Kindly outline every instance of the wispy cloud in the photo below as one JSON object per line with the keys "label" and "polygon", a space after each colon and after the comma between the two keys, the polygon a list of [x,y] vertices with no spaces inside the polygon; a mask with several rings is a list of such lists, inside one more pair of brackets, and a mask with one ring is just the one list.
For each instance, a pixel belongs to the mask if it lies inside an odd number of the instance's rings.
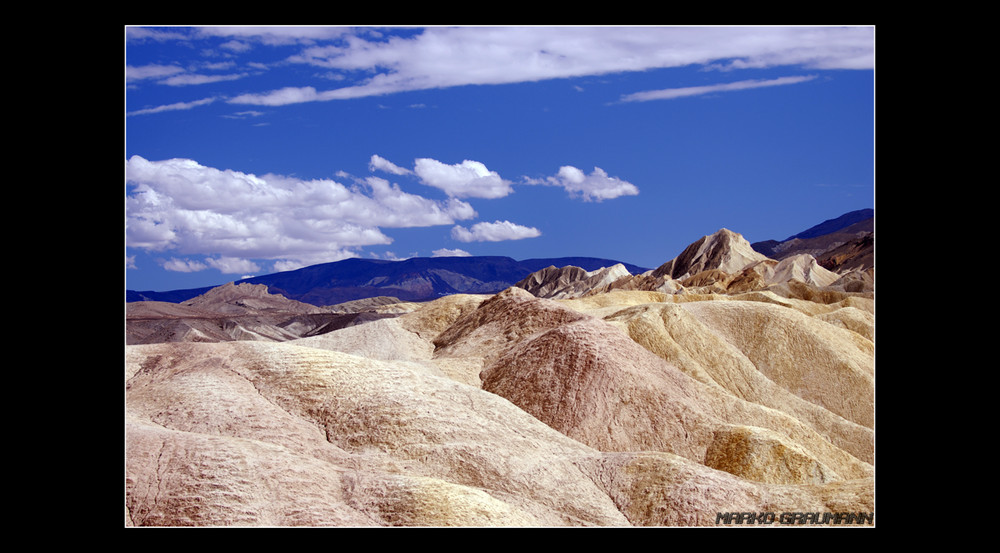
{"label": "wispy cloud", "polygon": [[127,116],[141,115],[171,111],[187,110],[209,104],[217,100],[215,98],[204,98],[206,99],[188,102],[181,102],[136,110],[126,113]]}
{"label": "wispy cloud", "polygon": [[169,65],[152,64],[143,66],[126,66],[126,82],[133,82],[151,79],[162,79],[176,75],[185,71],[183,68],[176,65]]}
{"label": "wispy cloud", "polygon": [[501,84],[685,66],[695,64],[726,70],[786,66],[826,69],[872,69],[874,62],[874,30],[866,27],[756,27],[742,28],[720,27],[560,27],[541,29],[533,27],[474,28],[431,28],[410,37],[395,37],[385,40],[352,36],[334,45],[319,44],[304,49],[287,61],[343,72],[363,71],[375,74],[360,84],[322,91],[307,86],[240,95],[230,102],[266,105],[354,98],[406,91],[469,85]]}
{"label": "wispy cloud", "polygon": [[185,75],[177,75],[164,79],[161,83],[171,86],[185,86],[198,85],[219,82],[237,80],[245,77],[246,74],[207,75],[203,74],[187,74]]}
{"label": "wispy cloud", "polygon": [[[458,86],[504,84],[698,65],[723,72],[751,68],[790,67],[821,69],[871,69],[874,65],[874,28],[866,27],[433,27],[425,29],[397,29],[389,36],[374,28],[290,27],[209,27],[156,29],[128,28],[130,41],[179,40],[200,48],[191,52],[212,52],[214,57],[239,57],[244,69],[272,67],[276,64],[317,68],[317,84],[299,84],[242,93],[225,99],[234,104],[273,106],[348,99]],[[201,74],[181,68],[203,66],[206,60],[181,64],[129,68],[130,83],[146,78],[173,85],[204,83],[243,77],[247,71],[237,71],[224,75]],[[277,63],[273,57],[279,48],[292,50]],[[636,101],[654,93],[630,95],[626,101]],[[674,89],[676,94],[696,94],[695,89]],[[325,89],[331,79],[345,85]]]}
{"label": "wispy cloud", "polygon": [[665,100],[723,92],[796,84],[816,79],[815,75],[810,76],[801,76],[785,77],[763,80],[746,80],[712,85],[665,89],[638,92],[626,95],[621,98],[621,102],[640,102],[656,100]]}

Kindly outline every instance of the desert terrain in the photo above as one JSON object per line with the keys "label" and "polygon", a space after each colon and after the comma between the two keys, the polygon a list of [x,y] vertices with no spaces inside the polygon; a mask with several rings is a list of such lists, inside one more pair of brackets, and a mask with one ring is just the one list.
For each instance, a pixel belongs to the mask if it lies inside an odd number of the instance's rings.
{"label": "desert terrain", "polygon": [[181,303],[129,302],[126,307],[124,512],[126,526],[541,527],[755,526],[786,527],[873,526],[875,509],[875,319],[873,233],[855,229],[816,250],[815,238],[773,247],[774,258],[755,251],[739,233],[720,228],[655,269],[634,275],[619,265],[592,270],[550,266],[495,294],[452,294],[421,303],[382,296],[322,307],[270,293],[264,284],[228,284]]}

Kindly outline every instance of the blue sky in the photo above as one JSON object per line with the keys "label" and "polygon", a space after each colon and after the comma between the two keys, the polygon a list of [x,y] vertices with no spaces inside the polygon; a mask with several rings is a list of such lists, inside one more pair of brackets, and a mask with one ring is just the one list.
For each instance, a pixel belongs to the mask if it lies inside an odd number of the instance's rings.
{"label": "blue sky", "polygon": [[125,211],[126,287],[138,290],[167,290],[207,286],[349,257],[396,259],[442,255],[501,255],[519,259],[572,256],[603,257],[654,268],[678,255],[692,241],[726,227],[752,241],[782,239],[848,211],[874,207],[874,27],[510,27],[348,28],[281,27],[125,27]]}

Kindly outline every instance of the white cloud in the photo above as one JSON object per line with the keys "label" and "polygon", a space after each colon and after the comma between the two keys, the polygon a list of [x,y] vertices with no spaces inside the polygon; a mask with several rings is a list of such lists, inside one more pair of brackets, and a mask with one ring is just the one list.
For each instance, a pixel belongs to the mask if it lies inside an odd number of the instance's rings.
{"label": "white cloud", "polygon": [[136,67],[132,66],[126,66],[126,81],[129,82],[151,79],[160,79],[178,74],[184,72],[184,69],[175,65],[163,65],[152,64],[148,65]]}
{"label": "white cloud", "polygon": [[209,266],[225,274],[233,274],[260,271],[260,266],[250,260],[232,257],[221,257],[217,258],[206,258],[205,263]]}
{"label": "white cloud", "polygon": [[482,162],[466,160],[456,165],[448,165],[436,160],[427,158],[420,158],[415,161],[414,171],[425,184],[438,188],[444,191],[450,196],[457,198],[466,198],[470,197],[494,199],[503,197],[513,192],[509,182],[504,180],[496,172],[488,170]]}
{"label": "white cloud", "polygon": [[[183,41],[204,56],[239,56],[245,68],[264,69],[277,64],[245,59],[266,47],[299,48],[296,52],[278,62],[282,64],[304,64],[317,68],[322,80],[352,80],[349,85],[321,91],[312,86],[289,86],[272,90],[246,92],[226,100],[238,104],[272,106],[393,94],[398,92],[475,85],[506,84],[690,66],[725,71],[753,68],[792,67],[811,69],[874,69],[874,27],[671,27],[649,26],[609,27],[594,26],[538,27],[435,27],[407,30],[388,37],[375,28],[293,27],[179,27],[168,30],[129,27],[126,34],[131,43],[172,40]],[[174,84],[189,84],[214,79],[235,77],[180,76],[187,64],[127,67],[128,82],[175,76]]]}
{"label": "white cloud", "polygon": [[432,251],[432,257],[468,257],[472,255],[470,253],[461,249],[452,249],[443,248]]}
{"label": "white cloud", "polygon": [[133,111],[126,114],[130,116],[164,112],[169,111],[186,110],[209,104],[215,101],[215,98],[205,98],[205,99],[189,102],[181,102],[167,105],[163,105],[151,108],[147,108]]}
{"label": "white cloud", "polygon": [[451,234],[454,239],[463,242],[497,241],[516,240],[540,236],[541,232],[536,228],[519,225],[506,221],[497,221],[492,223],[482,222],[472,225],[471,230],[456,224],[452,229]]}
{"label": "white cloud", "polygon": [[197,272],[207,269],[207,265],[198,261],[194,261],[172,258],[163,262],[162,265],[165,270],[176,272]]}
{"label": "white cloud", "polygon": [[372,155],[370,160],[369,169],[372,171],[380,170],[386,172],[397,175],[404,175],[412,173],[409,170],[398,166],[387,160],[377,155]]}
{"label": "white cloud", "polygon": [[231,40],[219,46],[226,50],[233,52],[245,52],[251,49],[253,47],[251,45],[243,41],[235,40]]}
{"label": "white cloud", "polygon": [[[173,251],[179,254],[213,256],[213,267],[237,265],[228,258],[277,260],[285,267],[311,264],[354,256],[353,250],[362,246],[388,244],[393,241],[380,230],[385,227],[402,228],[453,224],[476,216],[475,210],[466,202],[452,198],[446,201],[437,201],[408,193],[381,178],[371,177],[360,186],[349,188],[333,180],[306,180],[276,175],[256,175],[207,167],[188,159],[173,159],[155,162],[134,156],[126,162],[126,179],[131,188],[126,200],[126,246],[153,251]],[[173,271],[184,269],[183,263],[175,262]],[[238,271],[253,272],[254,267],[244,266]]]}
{"label": "white cloud", "polygon": [[371,252],[370,256],[375,259],[381,259],[391,261],[400,261],[419,256],[417,252],[415,252],[406,256],[400,256],[391,251],[386,251],[381,254],[375,252]]}
{"label": "white cloud", "polygon": [[645,91],[630,94],[622,97],[620,101],[627,102],[672,99],[721,92],[794,84],[813,80],[817,76],[796,76],[794,77],[784,77],[766,80],[748,80],[712,85]]}
{"label": "white cloud", "polygon": [[363,71],[375,74],[361,84],[320,92],[308,86],[234,97],[233,102],[265,105],[341,99],[474,84],[501,84],[695,65],[727,70],[787,66],[823,69],[872,69],[874,65],[874,27],[769,27],[499,27],[428,28],[413,36],[366,40],[363,36],[350,36],[335,44],[316,42],[287,61],[347,72]]}
{"label": "white cloud", "polygon": [[265,27],[239,26],[237,27],[200,27],[196,29],[198,36],[207,37],[236,37],[248,41],[252,40],[267,45],[279,45],[300,44],[310,45],[318,41],[337,39],[351,31],[347,28],[323,26],[310,27],[304,26],[271,26]]}
{"label": "white cloud", "polygon": [[288,87],[262,94],[245,94],[232,98],[228,102],[236,104],[260,105],[269,106],[277,106],[315,101],[325,99],[322,95],[318,94],[314,87]]}
{"label": "white cloud", "polygon": [[586,201],[600,201],[617,198],[623,196],[636,195],[640,192],[635,185],[616,177],[612,177],[599,167],[595,167],[592,173],[588,175],[576,167],[570,166],[562,166],[556,176],[543,179],[525,179],[525,184],[538,184],[563,187],[573,197],[578,197]]}
{"label": "white cloud", "polygon": [[245,74],[212,75],[194,74],[188,74],[184,75],[178,75],[164,79],[161,83],[171,86],[185,86],[227,81],[236,80],[243,78],[247,75]]}

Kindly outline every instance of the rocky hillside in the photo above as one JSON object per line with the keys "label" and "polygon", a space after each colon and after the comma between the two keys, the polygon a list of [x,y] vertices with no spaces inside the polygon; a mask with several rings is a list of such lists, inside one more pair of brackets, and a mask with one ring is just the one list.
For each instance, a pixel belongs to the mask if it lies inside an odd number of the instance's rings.
{"label": "rocky hillside", "polygon": [[[748,524],[742,512],[769,526],[870,525],[874,521],[875,433],[874,300],[872,270],[835,274],[807,254],[776,261],[754,252],[740,235],[724,230],[699,240],[656,270],[632,276],[618,269],[544,268],[527,281],[496,294],[454,294],[418,304],[385,298],[321,309],[244,284],[226,286],[182,304],[143,302],[129,305],[128,334],[148,332],[156,319],[178,339],[125,346],[126,445],[125,518],[126,526],[543,526],[714,526]],[[318,322],[338,317],[355,317],[353,324],[316,333]],[[187,340],[166,322],[186,321]]]}

